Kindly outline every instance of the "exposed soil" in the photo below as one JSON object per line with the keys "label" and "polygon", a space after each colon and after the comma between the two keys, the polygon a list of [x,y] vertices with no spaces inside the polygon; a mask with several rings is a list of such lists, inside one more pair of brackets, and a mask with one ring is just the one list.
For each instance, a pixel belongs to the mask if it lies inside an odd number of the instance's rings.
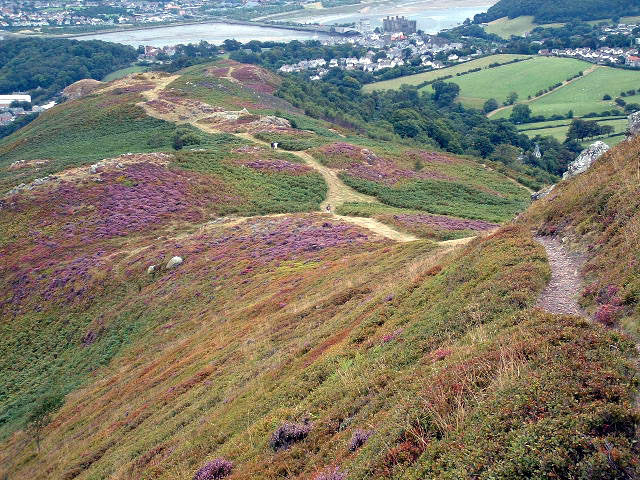
{"label": "exposed soil", "polygon": [[550,313],[559,314],[567,314],[585,316],[585,313],[578,304],[577,297],[582,288],[582,281],[580,273],[585,260],[578,255],[568,253],[557,237],[537,236],[536,241],[543,245],[546,251],[552,272],[551,280],[536,303],[538,307]]}

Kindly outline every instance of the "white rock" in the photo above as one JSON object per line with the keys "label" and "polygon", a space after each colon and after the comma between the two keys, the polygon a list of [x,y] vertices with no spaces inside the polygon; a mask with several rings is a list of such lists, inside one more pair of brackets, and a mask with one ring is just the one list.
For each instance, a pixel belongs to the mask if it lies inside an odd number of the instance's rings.
{"label": "white rock", "polygon": [[601,141],[597,141],[590,146],[579,155],[577,159],[572,162],[568,165],[568,169],[563,176],[563,180],[567,180],[587,171],[592,165],[596,161],[610,149],[608,145]]}
{"label": "white rock", "polygon": [[556,187],[555,183],[554,185],[549,186],[542,189],[535,193],[531,194],[531,199],[532,201],[536,201],[541,199],[544,198],[550,194],[552,190]]}
{"label": "white rock", "polygon": [[183,263],[183,259],[182,258],[178,256],[173,256],[169,261],[166,266],[166,269],[171,269],[176,267]]}
{"label": "white rock", "polygon": [[156,270],[156,266],[154,265],[152,265],[148,267],[147,272],[149,274],[153,274]]}
{"label": "white rock", "polygon": [[628,123],[627,133],[626,138],[629,139],[634,137],[640,134],[640,111],[631,114],[627,117]]}

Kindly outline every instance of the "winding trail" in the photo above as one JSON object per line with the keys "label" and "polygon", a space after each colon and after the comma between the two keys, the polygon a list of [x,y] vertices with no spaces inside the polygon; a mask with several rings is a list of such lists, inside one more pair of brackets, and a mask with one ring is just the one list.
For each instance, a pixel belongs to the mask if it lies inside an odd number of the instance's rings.
{"label": "winding trail", "polygon": [[[335,213],[336,208],[345,203],[351,202],[379,204],[380,202],[374,197],[360,193],[343,183],[338,176],[339,172],[323,165],[305,151],[290,151],[289,153],[298,157],[307,165],[320,173],[323,177],[328,187],[327,196],[320,206],[321,212],[341,221],[350,223],[366,229],[380,236],[399,242],[409,242],[419,240],[416,236],[398,230],[373,218],[339,215]],[[147,73],[138,75],[130,79],[126,78],[111,84],[107,88],[111,89],[139,82],[153,83],[154,88],[141,92],[146,101],[138,104],[149,116],[176,123],[190,124],[199,129],[208,133],[221,133],[212,126],[202,122],[210,113],[196,109],[187,110],[179,108],[172,112],[162,113],[150,107],[147,102],[158,99],[161,93],[180,76],[161,74]],[[250,133],[233,133],[238,137],[270,148],[269,143],[256,138]],[[469,237],[462,239],[440,243],[450,248],[468,243],[475,237]]]}
{"label": "winding trail", "polygon": [[559,240],[554,237],[538,236],[534,239],[545,248],[552,271],[551,280],[538,299],[537,306],[550,313],[585,316],[584,312],[577,302],[577,294],[581,289],[582,283],[580,272],[583,262],[579,256],[567,253]]}
{"label": "winding trail", "polygon": [[[381,236],[400,242],[408,242],[420,239],[413,235],[399,231],[390,226],[369,217],[364,217],[346,216],[335,214],[335,208],[347,202],[374,203],[380,203],[375,198],[358,192],[345,184],[339,179],[337,172],[323,165],[316,160],[309,154],[303,151],[290,151],[289,153],[294,155],[301,159],[309,166],[313,168],[321,174],[328,186],[327,196],[325,200],[321,205],[321,210],[327,213],[327,207],[330,206],[332,216],[342,221],[354,224],[369,230]],[[269,143],[255,138],[250,133],[237,133],[236,136],[248,140],[264,145],[269,146]]]}

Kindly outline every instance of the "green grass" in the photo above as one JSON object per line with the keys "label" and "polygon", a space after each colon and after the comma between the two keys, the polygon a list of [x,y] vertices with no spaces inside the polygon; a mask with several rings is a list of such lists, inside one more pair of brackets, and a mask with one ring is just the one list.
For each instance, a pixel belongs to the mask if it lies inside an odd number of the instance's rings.
{"label": "green grass", "polygon": [[363,87],[363,91],[370,93],[375,90],[380,90],[397,89],[402,85],[418,85],[427,81],[431,81],[444,76],[451,75],[455,76],[458,73],[463,73],[476,68],[484,68],[493,63],[505,63],[517,59],[522,59],[530,57],[525,55],[499,54],[485,57],[461,64],[446,68],[408,76],[368,84]]}
{"label": "green grass", "polygon": [[[611,478],[611,470],[637,474],[635,439],[639,418],[632,408],[636,393],[636,344],[615,329],[608,330],[581,318],[547,314],[533,307],[551,275],[543,247],[530,236],[533,222],[511,225],[453,251],[425,240],[399,244],[320,213],[246,218],[215,218],[220,213],[254,214],[316,208],[327,188],[317,172],[299,171],[301,160],[289,153],[259,148],[231,135],[209,135],[199,132],[202,151],[179,150],[169,168],[146,168],[147,176],[125,168],[99,182],[70,182],[58,191],[53,184],[17,195],[0,214],[0,219],[0,332],[0,477],[14,480],[134,478],[161,480],[190,480],[204,463],[221,456],[234,462],[234,479],[313,478],[330,465],[348,473],[349,480],[447,478],[519,479],[532,478]],[[123,148],[164,148],[176,126],[148,118],[135,105],[138,94],[90,96],[58,107],[0,145],[2,176],[9,161],[52,155],[54,168],[80,165]],[[411,169],[423,157],[422,171],[434,170],[452,180],[402,180],[392,186],[342,176],[355,188],[373,193],[389,205],[344,205],[364,215],[395,215],[399,206],[489,220],[508,219],[527,205],[528,193],[499,174],[465,158],[422,156],[402,145],[362,139],[361,144],[400,168]],[[603,183],[590,179],[570,197],[538,212],[540,220],[566,226],[568,218],[584,227],[596,224],[595,255],[617,249],[607,271],[594,264],[594,276],[615,268],[625,276],[598,278],[600,285],[624,284],[624,308],[636,308],[638,223],[624,224],[638,212],[636,152],[632,152],[625,177],[608,171]],[[65,402],[44,430],[41,450],[18,428],[36,400],[54,392],[66,393]],[[312,425],[308,437],[277,453],[269,447],[270,436],[283,421],[305,421]],[[120,224],[142,217],[154,222],[123,235],[94,234],[90,223],[97,218]],[[250,169],[251,160],[296,162],[294,173]],[[326,163],[345,155],[370,157],[370,150],[320,147]],[[351,452],[348,445],[356,429],[373,431],[363,447]],[[231,104],[248,97],[226,97],[201,85],[197,93]],[[182,255],[185,263],[170,271],[163,267],[173,255]],[[156,192],[178,201],[168,212]],[[620,168],[621,162],[601,162],[593,168]],[[100,202],[113,199],[108,211],[99,211]],[[573,215],[576,204],[586,209],[580,217]]]}
{"label": "green grass", "polygon": [[534,17],[532,16],[522,16],[511,19],[504,17],[489,23],[484,29],[488,33],[497,35],[505,39],[509,39],[513,36],[522,36],[539,26],[546,28],[555,28],[563,26],[563,23],[557,23],[540,25],[533,23]]}
{"label": "green grass", "polygon": [[[325,199],[328,187],[320,174],[312,170],[303,175],[292,175],[276,173],[265,173],[234,164],[234,158],[243,159],[243,155],[229,153],[229,146],[222,145],[215,151],[195,152],[183,151],[176,154],[175,165],[183,169],[212,175],[226,186],[230,186],[243,197],[242,203],[228,207],[217,213],[222,214],[261,215],[279,213],[299,212],[319,210],[320,203]],[[266,151],[260,158],[284,159],[297,164],[300,160],[292,155]]]}
{"label": "green grass", "polygon": [[[535,96],[539,91],[547,89],[572,77],[580,72],[590,68],[591,64],[579,60],[562,58],[536,57],[529,60],[492,69],[485,70],[450,80],[460,85],[461,90],[459,100],[466,105],[477,108],[481,107],[485,101],[491,98],[497,99],[499,103],[503,102],[511,92],[516,92],[521,100],[525,100],[530,96]],[[432,86],[426,87],[432,92]]]}
{"label": "green grass", "polygon": [[387,205],[374,203],[344,203],[336,208],[336,213],[340,215],[373,218],[396,229],[412,234],[420,238],[425,238],[436,241],[445,241],[468,237],[477,235],[477,232],[470,229],[464,230],[459,230],[447,229],[445,226],[438,228],[432,226],[398,221],[394,216],[401,215],[425,215],[424,211],[392,207]]}
{"label": "green grass", "polygon": [[151,67],[142,66],[138,65],[135,65],[125,68],[112,72],[104,77],[102,81],[107,82],[120,79],[128,75],[135,73],[139,73],[149,71]]}
{"label": "green grass", "polygon": [[[541,124],[526,124],[530,127],[535,129],[520,129],[521,132],[532,138],[538,135],[543,136],[551,136],[562,142],[566,139],[566,136],[570,127],[570,121],[563,121],[558,125],[553,126],[553,122],[541,122]],[[628,126],[628,121],[625,119],[615,119],[611,120],[607,120],[597,121],[601,125],[609,125],[614,127],[614,136],[602,138],[600,139],[613,146],[621,142],[624,138],[624,136],[619,134],[624,133]],[[541,129],[535,127],[541,126],[550,123],[552,124],[547,128]]]}
{"label": "green grass", "polygon": [[90,164],[95,161],[130,152],[134,153],[172,150],[172,137],[176,128],[173,124],[147,116],[143,109],[134,104],[143,98],[137,94],[119,94],[111,93],[104,95],[91,95],[82,99],[62,104],[42,114],[36,120],[20,130],[0,141],[0,167],[7,167],[12,161],[21,160],[46,159],[50,162],[37,172],[30,169],[27,175],[24,170],[9,171],[0,179],[0,186],[5,189],[22,182],[27,183],[36,177],[58,172],[68,167]]}
{"label": "green grass", "polygon": [[[516,128],[520,131],[530,130],[538,128],[547,128],[567,126],[571,125],[572,119],[563,119],[561,120],[552,120],[541,122],[522,124],[517,125]],[[585,118],[585,120],[601,122],[603,121],[620,120],[626,120],[626,116],[609,116],[605,117]]]}
{"label": "green grass", "polygon": [[367,180],[350,176],[342,173],[339,177],[349,186],[361,192],[375,197],[383,203],[395,207],[426,211],[430,213],[495,222],[505,221],[511,218],[526,207],[528,201],[522,194],[523,190],[513,184],[512,193],[506,199],[486,192],[481,189],[459,183],[437,180],[422,180],[410,181],[391,187]]}
{"label": "green grass", "polygon": [[[522,16],[511,19],[504,17],[491,22],[485,27],[485,32],[497,35],[505,39],[509,39],[513,36],[522,36],[530,32],[535,28],[539,27],[548,28],[557,28],[562,27],[565,23],[538,24],[534,23],[534,16]],[[636,24],[640,23],[640,17],[630,17],[622,17],[619,23],[630,24]],[[611,18],[585,22],[592,25],[596,25],[603,22],[610,22]]]}
{"label": "green grass", "polygon": [[[604,94],[610,94],[614,100],[623,91],[640,88],[640,72],[606,67],[599,67],[593,72],[564,87],[560,88],[552,93],[529,103],[533,115],[539,115],[550,116],[556,114],[565,114],[572,109],[577,117],[593,112],[599,113],[619,108],[613,101],[602,101]],[[510,114],[511,109],[507,109],[496,114],[493,118],[507,118]],[[640,103],[640,97],[629,97],[624,99],[629,103]]]}

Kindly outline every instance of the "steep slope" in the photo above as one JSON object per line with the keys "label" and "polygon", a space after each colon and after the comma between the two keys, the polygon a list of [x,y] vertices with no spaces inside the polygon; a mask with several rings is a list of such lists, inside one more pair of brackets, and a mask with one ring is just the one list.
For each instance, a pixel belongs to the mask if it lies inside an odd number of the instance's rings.
{"label": "steep slope", "polygon": [[522,221],[528,223],[541,234],[561,238],[565,245],[585,258],[583,270],[585,280],[585,289],[579,293],[581,303],[587,312],[606,325],[623,325],[626,330],[638,335],[640,322],[640,164],[640,139],[636,138],[620,145],[606,154],[588,171],[569,182],[562,182],[548,198],[533,205]]}
{"label": "steep slope", "polygon": [[[173,77],[153,73],[128,77],[58,107],[1,144],[0,248],[0,474],[13,479],[190,479],[207,462],[222,457],[234,464],[229,478],[629,478],[637,474],[634,342],[622,334],[581,317],[548,314],[534,307],[551,274],[543,247],[531,236],[541,205],[512,225],[500,226],[526,207],[527,191],[510,179],[471,159],[423,151],[414,146],[374,141],[309,117],[272,95],[279,78],[260,69],[224,62],[191,68]],[[478,238],[460,244],[406,239],[397,229],[439,240],[477,234]],[[356,197],[342,196],[326,213],[327,178]],[[278,141],[291,152],[269,149],[263,142]],[[101,112],[126,111],[105,122]],[[55,406],[47,416],[36,417],[47,404]]]}

